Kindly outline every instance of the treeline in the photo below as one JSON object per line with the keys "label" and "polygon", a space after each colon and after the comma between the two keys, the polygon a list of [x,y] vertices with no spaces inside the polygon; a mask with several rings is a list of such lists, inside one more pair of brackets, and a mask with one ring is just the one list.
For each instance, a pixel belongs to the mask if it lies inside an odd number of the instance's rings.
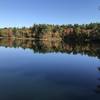
{"label": "treeline", "polygon": [[66,25],[54,25],[44,24],[40,24],[36,25],[35,23],[32,27],[26,28],[28,27],[16,28],[17,27],[11,28],[0,28],[0,37],[8,37],[23,38],[29,38],[33,39],[33,38],[37,39],[41,40],[39,39],[45,40],[52,39],[56,39],[61,40],[61,39],[65,41],[84,41],[82,42],[86,41],[84,42],[93,41],[100,41],[100,23],[91,23],[89,24],[84,24],[80,25],[78,24],[70,25],[72,24]]}
{"label": "treeline", "polygon": [[49,41],[45,40],[39,41],[27,40],[19,39],[15,39],[9,38],[7,39],[0,39],[0,46],[8,47],[13,48],[20,48],[18,47],[25,49],[30,49],[34,51],[32,52],[41,53],[46,53],[50,52],[48,53],[52,52],[50,53],[56,52],[56,53],[58,52],[70,54],[72,53],[75,54],[83,54],[83,55],[85,54],[89,56],[98,57],[100,60],[100,44],[98,43],[66,43],[63,41],[58,41],[60,40],[56,41],[58,40],[54,41],[55,40]]}

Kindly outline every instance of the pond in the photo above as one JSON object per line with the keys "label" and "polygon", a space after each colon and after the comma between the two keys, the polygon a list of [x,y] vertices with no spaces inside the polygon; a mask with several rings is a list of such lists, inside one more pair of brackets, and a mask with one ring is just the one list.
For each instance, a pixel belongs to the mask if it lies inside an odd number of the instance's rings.
{"label": "pond", "polygon": [[100,100],[100,45],[98,44],[72,44],[64,43],[61,41],[45,41],[19,40],[5,39],[1,39],[0,42],[0,100]]}

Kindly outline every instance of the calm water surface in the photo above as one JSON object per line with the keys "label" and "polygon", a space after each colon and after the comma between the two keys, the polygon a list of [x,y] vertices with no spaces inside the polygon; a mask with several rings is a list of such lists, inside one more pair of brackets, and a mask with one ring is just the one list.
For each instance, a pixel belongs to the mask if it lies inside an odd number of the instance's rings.
{"label": "calm water surface", "polygon": [[[80,53],[78,52],[77,54],[72,52],[69,53],[68,51],[62,53],[61,51],[55,52],[49,52],[43,53],[43,49],[41,53],[40,53],[28,48],[24,49],[20,46],[16,48],[13,48],[17,45],[9,46],[8,47],[6,43],[2,43],[0,47],[0,100],[100,100],[100,67],[100,60],[98,57],[99,53],[98,51],[98,55],[94,56],[94,51],[92,56],[88,54],[84,53]],[[97,48],[94,48],[94,50],[100,50],[98,46]]]}

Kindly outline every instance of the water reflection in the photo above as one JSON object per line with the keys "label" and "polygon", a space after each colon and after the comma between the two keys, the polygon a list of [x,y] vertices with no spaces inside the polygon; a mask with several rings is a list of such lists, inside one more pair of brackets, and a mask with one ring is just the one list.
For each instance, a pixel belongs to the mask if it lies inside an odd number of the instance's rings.
{"label": "water reflection", "polygon": [[85,55],[92,56],[100,58],[100,43],[65,43],[64,41],[54,40],[49,41],[45,40],[37,41],[21,39],[15,39],[10,38],[6,39],[0,39],[0,46],[8,47],[12,47],[16,48],[20,47],[24,49],[31,49],[35,52],[44,53],[56,52],[56,53],[58,52],[70,54],[73,53],[71,54],[76,54],[81,53],[79,54]]}
{"label": "water reflection", "polygon": [[100,85],[97,85],[96,88],[95,93],[99,94],[98,93],[100,94]]}
{"label": "water reflection", "polygon": [[98,67],[98,71],[100,71],[100,67]]}
{"label": "water reflection", "polygon": [[[97,81],[99,81],[98,83],[99,83],[96,87],[95,92],[95,93],[100,94],[100,82],[100,78],[98,78]],[[97,70],[99,73],[100,75],[100,67],[98,67]]]}
{"label": "water reflection", "polygon": [[[69,43],[65,43],[62,41],[55,41],[57,40],[49,41],[35,41],[29,40],[15,39],[10,38],[6,39],[0,39],[0,47],[1,45],[0,52],[0,100],[68,100],[99,100],[100,98],[100,83],[99,79],[100,75],[100,63],[100,51],[100,44],[87,43],[83,44]],[[89,57],[92,56],[94,57]]]}

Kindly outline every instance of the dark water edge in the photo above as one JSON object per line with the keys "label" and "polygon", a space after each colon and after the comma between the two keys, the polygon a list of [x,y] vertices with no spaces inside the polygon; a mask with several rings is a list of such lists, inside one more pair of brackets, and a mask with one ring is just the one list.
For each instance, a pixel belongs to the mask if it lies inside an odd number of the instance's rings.
{"label": "dark water edge", "polygon": [[50,41],[45,40],[39,41],[27,40],[17,39],[19,40],[11,39],[0,39],[0,100],[99,100],[100,98],[100,44],[98,43],[66,43],[62,41]]}

